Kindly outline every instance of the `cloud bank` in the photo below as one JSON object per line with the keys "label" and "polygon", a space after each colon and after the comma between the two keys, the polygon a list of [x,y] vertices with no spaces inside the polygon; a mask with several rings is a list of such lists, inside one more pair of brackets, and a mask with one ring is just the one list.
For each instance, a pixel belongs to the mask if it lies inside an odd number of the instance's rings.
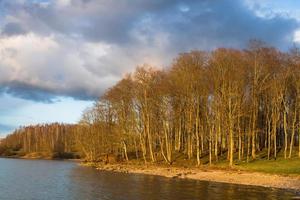
{"label": "cloud bank", "polygon": [[219,47],[227,47],[244,48],[249,39],[259,39],[277,47],[285,49],[293,43],[295,33],[299,26],[298,20],[285,15],[275,14],[270,17],[260,16],[243,1],[189,0],[184,1],[174,0],[154,0],[150,1],[132,0],[107,1],[97,0],[58,0],[54,1],[40,0],[30,1],[20,0],[14,1],[2,0],[0,4],[0,32],[0,92],[4,92],[19,98],[45,102],[53,102],[57,96],[65,96],[77,99],[88,100],[97,98],[109,87],[113,85],[124,73],[132,71],[139,64],[147,63],[159,66],[166,66],[176,54],[194,49],[211,49]]}

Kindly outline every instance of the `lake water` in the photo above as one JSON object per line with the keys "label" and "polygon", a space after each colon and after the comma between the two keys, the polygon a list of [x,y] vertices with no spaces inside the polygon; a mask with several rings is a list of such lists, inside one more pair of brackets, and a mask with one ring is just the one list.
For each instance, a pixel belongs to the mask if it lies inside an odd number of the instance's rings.
{"label": "lake water", "polygon": [[297,193],[286,190],[271,189],[260,187],[245,186],[230,184],[224,184],[211,182],[177,179],[170,179],[156,176],[128,174],[108,172],[101,172],[89,167],[83,167],[74,162],[65,161],[30,160],[8,159],[0,159],[0,200],[53,200],[57,199],[76,200],[159,200],[167,200],[220,199],[288,199],[297,198]]}

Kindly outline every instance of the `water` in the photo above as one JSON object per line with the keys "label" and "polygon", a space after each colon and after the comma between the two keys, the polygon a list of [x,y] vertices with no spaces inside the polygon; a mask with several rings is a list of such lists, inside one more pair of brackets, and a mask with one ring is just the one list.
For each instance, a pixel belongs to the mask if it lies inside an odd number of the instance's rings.
{"label": "water", "polygon": [[108,172],[101,172],[91,168],[79,166],[76,162],[62,161],[32,160],[4,159],[0,159],[0,200],[53,200],[57,199],[74,200],[165,200],[222,199],[286,199],[297,198],[297,193],[286,190],[270,189],[259,187],[245,186],[230,184],[224,184],[211,182],[177,179],[170,179],[156,176],[127,174]]}

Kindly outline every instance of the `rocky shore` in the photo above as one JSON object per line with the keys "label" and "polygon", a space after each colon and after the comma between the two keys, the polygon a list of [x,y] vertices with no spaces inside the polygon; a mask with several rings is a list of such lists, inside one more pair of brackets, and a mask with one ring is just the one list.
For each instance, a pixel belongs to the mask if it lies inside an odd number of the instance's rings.
{"label": "rocky shore", "polygon": [[139,174],[154,175],[172,178],[179,178],[209,181],[227,183],[247,185],[268,187],[275,188],[296,190],[296,191],[300,192],[300,176],[288,176],[268,174],[264,173],[252,172],[234,170],[225,170],[205,168],[191,168],[171,167],[155,165],[146,165],[124,164],[110,164],[88,163],[82,163],[82,165],[94,167],[99,170],[110,171],[125,173],[134,173]]}

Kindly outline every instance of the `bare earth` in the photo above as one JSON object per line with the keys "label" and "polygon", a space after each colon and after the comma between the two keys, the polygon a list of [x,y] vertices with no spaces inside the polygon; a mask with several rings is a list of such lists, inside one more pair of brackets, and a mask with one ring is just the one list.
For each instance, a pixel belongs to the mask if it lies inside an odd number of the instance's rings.
{"label": "bare earth", "polygon": [[120,172],[127,173],[145,174],[150,175],[155,175],[167,177],[172,178],[181,178],[218,182],[248,185],[268,187],[286,189],[290,189],[300,191],[300,176],[285,176],[254,172],[227,170],[206,169],[192,168],[166,167],[150,165],[146,166],[141,165],[119,164],[108,164],[104,165],[82,164],[84,165],[88,165],[96,167],[99,170]]}

